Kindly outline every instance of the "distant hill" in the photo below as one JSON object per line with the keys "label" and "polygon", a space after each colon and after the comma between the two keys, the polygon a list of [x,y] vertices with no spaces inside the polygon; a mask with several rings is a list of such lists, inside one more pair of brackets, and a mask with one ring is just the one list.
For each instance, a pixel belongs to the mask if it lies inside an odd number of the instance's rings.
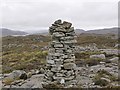
{"label": "distant hill", "polygon": [[[119,27],[119,31],[117,27],[113,27],[115,28],[110,28],[100,29],[90,30],[86,31],[82,29],[75,29],[75,31],[77,35],[82,34],[93,34],[91,35],[96,34],[98,35],[99,33],[99,35],[104,34],[114,34],[118,36],[118,30],[120,33],[120,29]],[[28,34],[28,33],[21,31],[14,31],[9,29],[3,28],[2,29],[1,27],[0,32],[2,31],[2,36],[14,35],[18,36],[16,35],[24,35]],[[46,29],[44,30],[39,30],[35,31],[33,29],[33,32],[29,33],[32,35],[33,34],[37,35],[35,34],[40,35],[48,35],[49,31]]]}
{"label": "distant hill", "polygon": [[46,29],[42,30],[44,29],[41,29],[36,31],[30,32],[30,34],[41,35],[48,35],[49,33],[50,32]]}
{"label": "distant hill", "polygon": [[[85,33],[83,34],[100,34],[98,35],[105,34],[113,34],[117,35],[118,33],[118,28],[116,27],[114,28],[110,28],[98,29],[90,30],[86,31],[82,29],[75,29],[75,31],[77,35]],[[34,33],[34,34],[47,35],[48,35],[48,30],[43,30],[45,31],[41,30],[43,31],[40,30]],[[120,32],[120,29],[119,30]]]}
{"label": "distant hill", "polygon": [[82,29],[75,29],[75,33],[78,34],[84,33],[86,31]]}
{"label": "distant hill", "polygon": [[119,31],[120,31],[120,27],[119,30],[118,30],[118,28],[116,27],[114,28],[109,28],[101,29],[89,30],[84,32],[84,33],[93,34],[118,34],[118,31]]}
{"label": "distant hill", "polygon": [[[30,34],[35,34],[40,35],[38,34],[43,35],[48,35],[49,31],[50,30],[44,29],[46,30],[42,30],[34,31]],[[86,31],[82,29],[75,29],[75,33],[78,34],[84,33]]]}
{"label": "distant hill", "polygon": [[0,35],[2,35],[2,37],[7,36],[13,36],[11,35],[15,36],[14,35],[18,36],[21,35],[19,36],[23,35],[27,35],[28,33],[21,31],[15,31],[5,28],[0,28],[0,32],[1,34]]}

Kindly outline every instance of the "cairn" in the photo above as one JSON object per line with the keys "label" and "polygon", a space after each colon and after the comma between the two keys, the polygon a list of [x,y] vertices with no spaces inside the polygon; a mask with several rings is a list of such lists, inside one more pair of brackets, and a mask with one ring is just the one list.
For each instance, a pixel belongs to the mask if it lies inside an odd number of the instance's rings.
{"label": "cairn", "polygon": [[52,40],[50,44],[49,50],[47,58],[46,70],[45,75],[46,82],[50,83],[55,82],[57,82],[64,85],[64,87],[66,83],[75,79],[76,75],[75,73],[76,69],[75,58],[74,52],[76,40],[74,39],[75,37],[75,32],[73,27],[70,27],[73,25],[70,23],[65,21],[63,22],[60,20],[58,20],[54,22],[50,28],[49,26],[49,32],[51,36]]}

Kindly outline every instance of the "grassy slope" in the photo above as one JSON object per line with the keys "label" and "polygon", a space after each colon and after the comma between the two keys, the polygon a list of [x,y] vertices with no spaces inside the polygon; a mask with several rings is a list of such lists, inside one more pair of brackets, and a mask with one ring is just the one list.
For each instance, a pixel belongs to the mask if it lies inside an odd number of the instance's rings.
{"label": "grassy slope", "polygon": [[[45,65],[47,53],[47,48],[44,47],[47,46],[51,39],[49,36],[35,35],[29,35],[31,36],[18,37],[6,36],[8,37],[3,37],[3,41],[2,50],[3,48],[2,54],[3,58],[2,56],[3,71],[4,73],[6,72],[10,72],[15,69],[22,69],[27,71],[31,69],[39,68]],[[117,40],[113,39],[112,40],[110,35],[107,35],[109,36],[103,35],[105,36],[91,35],[82,34],[77,37],[78,45],[84,45],[82,46],[88,45],[92,43],[96,43],[98,47],[102,47],[105,46],[111,48],[117,43]],[[77,59],[81,59],[83,57],[77,57]],[[86,55],[88,55],[89,54],[84,54]],[[86,57],[84,55],[82,56]]]}

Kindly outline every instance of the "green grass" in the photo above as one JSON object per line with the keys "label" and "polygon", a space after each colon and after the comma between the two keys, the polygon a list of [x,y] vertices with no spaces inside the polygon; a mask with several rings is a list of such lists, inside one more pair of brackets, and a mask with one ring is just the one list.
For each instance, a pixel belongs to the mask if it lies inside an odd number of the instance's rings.
{"label": "green grass", "polygon": [[75,53],[76,61],[77,62],[81,62],[85,65],[88,64],[90,66],[99,64],[101,61],[106,61],[104,59],[94,58],[96,59],[92,59],[91,60],[90,55],[99,54],[103,54],[101,52],[97,51],[92,51],[94,52],[90,51],[85,51],[87,52],[81,52],[77,53],[79,52]]}
{"label": "green grass", "polygon": [[90,57],[90,55],[97,54],[104,54],[98,51],[86,51],[84,52],[79,52],[75,53],[75,57],[79,59],[80,58],[85,59]]}
{"label": "green grass", "polygon": [[94,43],[96,43],[98,48],[113,48],[116,42],[117,44],[118,42],[118,40],[116,39],[112,39],[112,37],[114,36],[110,35],[105,34],[107,35],[102,35],[88,34],[82,34],[78,36],[77,39],[78,43],[76,44],[80,45],[84,45],[82,46],[88,45]]}
{"label": "green grass", "polygon": [[[27,71],[31,69],[38,68],[43,65],[45,65],[46,61],[47,51],[38,51],[34,52],[21,52],[21,54],[13,53],[6,55],[3,56],[3,60],[5,60],[1,63],[3,63],[3,71],[4,73],[11,72],[11,71],[16,69],[20,70],[18,69],[22,70],[26,70]],[[5,67],[5,66],[9,67],[9,69]]]}
{"label": "green grass", "polygon": [[[12,71],[16,69],[20,69],[28,71],[28,70],[33,69],[39,68],[44,66],[46,62],[46,59],[48,47],[46,50],[44,47],[49,45],[49,43],[51,40],[50,36],[36,35],[28,35],[30,36],[26,36],[22,37],[23,36],[15,37],[11,36],[3,37],[2,40],[2,57],[3,73],[7,73]],[[103,46],[110,47],[108,48],[113,48],[114,44],[118,42],[117,41],[116,39],[112,39],[110,35],[99,36],[95,35],[87,35],[81,34],[83,35],[79,35],[76,39],[77,39],[77,45],[83,46],[88,45],[94,43],[96,43],[98,47],[104,48],[103,47]],[[76,60],[84,60],[85,64],[88,63],[92,63],[102,61],[100,60],[90,60],[89,57],[90,55],[95,54],[100,54],[100,52],[84,52],[82,53],[76,53]]]}

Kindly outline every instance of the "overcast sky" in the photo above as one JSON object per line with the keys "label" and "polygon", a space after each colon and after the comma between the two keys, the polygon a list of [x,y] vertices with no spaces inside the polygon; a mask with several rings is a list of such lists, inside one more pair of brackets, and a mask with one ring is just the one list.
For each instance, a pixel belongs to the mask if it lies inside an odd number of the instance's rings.
{"label": "overcast sky", "polygon": [[112,27],[116,27],[118,24],[118,1],[120,0],[2,0],[1,6],[2,12],[2,22],[0,19],[0,24],[4,27],[16,30],[28,31],[44,29],[48,28],[55,20],[60,19],[72,22],[74,27],[77,28],[88,30],[92,29],[101,28]]}

